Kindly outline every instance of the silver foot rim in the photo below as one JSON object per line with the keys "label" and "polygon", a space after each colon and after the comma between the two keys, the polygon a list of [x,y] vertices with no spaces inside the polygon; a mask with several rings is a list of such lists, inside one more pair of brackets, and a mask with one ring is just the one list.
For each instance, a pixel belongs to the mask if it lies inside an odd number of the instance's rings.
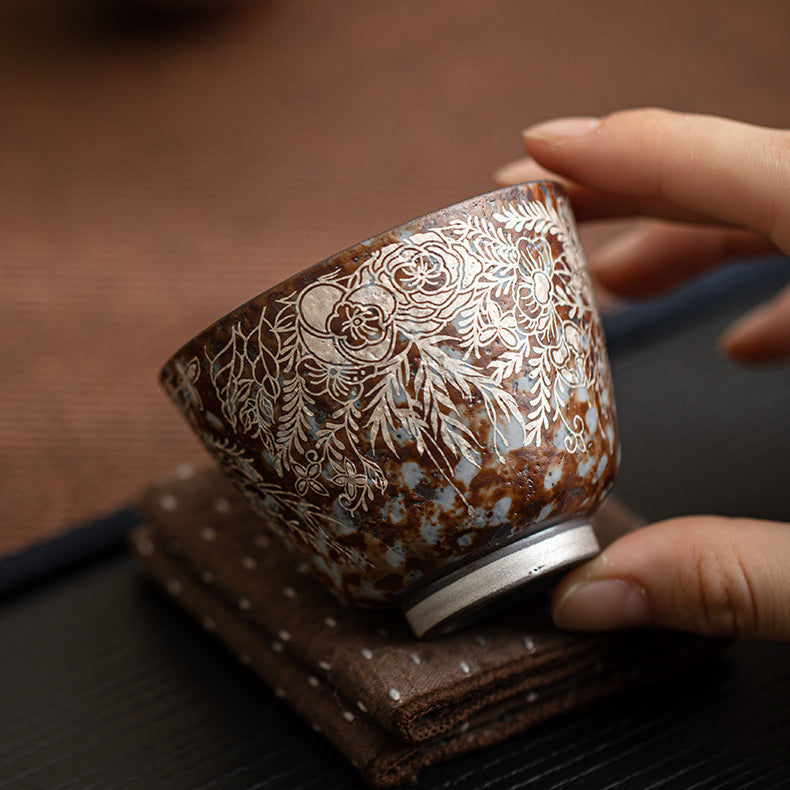
{"label": "silver foot rim", "polygon": [[404,608],[404,613],[414,633],[419,637],[447,632],[467,621],[475,614],[480,615],[492,605],[511,593],[591,558],[600,552],[600,546],[594,531],[587,521],[579,519],[559,524],[514,542],[448,574],[422,589],[409,600]]}

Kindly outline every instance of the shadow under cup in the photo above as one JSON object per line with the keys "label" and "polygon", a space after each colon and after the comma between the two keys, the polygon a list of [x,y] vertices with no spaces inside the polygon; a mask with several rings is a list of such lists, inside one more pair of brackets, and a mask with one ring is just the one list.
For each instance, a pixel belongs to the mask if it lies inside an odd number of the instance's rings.
{"label": "shadow under cup", "polygon": [[185,345],[163,368],[162,383],[204,444],[273,532],[307,557],[316,576],[342,599],[368,606],[401,606],[417,636],[444,630],[517,589],[595,555],[600,548],[587,518],[613,484],[620,460],[612,387],[603,335],[573,216],[565,192],[555,182],[533,182],[491,192],[413,220],[320,262],[240,306]]}

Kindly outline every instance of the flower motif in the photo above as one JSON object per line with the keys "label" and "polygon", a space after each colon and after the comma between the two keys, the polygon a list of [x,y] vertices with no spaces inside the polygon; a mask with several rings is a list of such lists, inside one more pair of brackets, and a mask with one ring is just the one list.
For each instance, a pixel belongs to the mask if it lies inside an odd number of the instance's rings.
{"label": "flower motif", "polygon": [[581,315],[582,311],[590,307],[593,303],[591,296],[591,291],[592,287],[584,271],[579,266],[571,266],[569,275],[566,284],[566,288],[572,304],[571,311],[571,315]]}
{"label": "flower motif", "polygon": [[359,473],[353,463],[349,459],[345,459],[344,464],[344,470],[336,474],[333,478],[333,483],[343,487],[343,492],[339,498],[340,504],[344,507],[352,507],[355,500],[360,492],[368,487],[370,482],[366,474]]}
{"label": "flower motif", "polygon": [[477,341],[480,345],[487,345],[497,338],[506,348],[515,349],[519,344],[519,331],[516,319],[512,312],[503,312],[497,301],[489,300],[482,311],[482,315],[487,319],[487,324],[478,336]]}
{"label": "flower motif", "polygon": [[328,321],[329,330],[340,339],[343,344],[356,351],[381,343],[386,337],[388,326],[388,322],[380,305],[347,301],[336,304],[333,312]]}
{"label": "flower motif", "polygon": [[257,386],[252,386],[253,382],[244,382],[249,385],[245,388],[249,394],[245,397],[240,397],[241,405],[239,412],[242,425],[247,431],[252,431],[264,429],[272,425],[274,421],[274,404],[276,393],[273,397],[271,388],[265,385],[270,382],[265,381]]}
{"label": "flower motif", "polygon": [[385,246],[373,260],[370,274],[389,288],[397,299],[399,316],[403,317],[407,329],[418,334],[425,334],[437,331],[469,303],[474,294],[477,281],[483,271],[482,263],[466,247],[436,230],[431,230],[411,236],[406,242]]}
{"label": "flower motif", "polygon": [[341,364],[329,362],[307,356],[299,365],[298,370],[299,374],[309,386],[309,390],[317,395],[326,394],[338,401],[347,401],[355,398],[359,395],[360,387],[370,370],[357,364]]}
{"label": "flower motif", "polygon": [[375,283],[369,283],[347,290],[333,283],[319,282],[306,289],[301,295],[297,305],[301,338],[309,350],[320,360],[338,365],[351,363],[360,364],[381,362],[389,356],[393,347],[395,332],[393,317],[396,305],[395,297],[388,289]]}
{"label": "flower motif", "polygon": [[554,259],[550,245],[544,238],[535,240],[525,240],[519,246],[523,254],[519,262],[520,280],[516,288],[515,301],[515,314],[528,324],[542,331],[546,328],[553,310],[553,295]]}
{"label": "flower motif", "polygon": [[296,491],[300,496],[304,496],[311,490],[321,495],[327,496],[328,492],[319,479],[322,469],[318,454],[315,450],[308,450],[304,456],[304,464],[293,462],[293,469],[297,476],[295,487]]}
{"label": "flower motif", "polygon": [[585,371],[585,361],[590,345],[589,338],[574,322],[567,321],[562,324],[559,334],[557,346],[551,352],[553,362],[557,367],[558,375],[570,386],[582,386],[586,380]]}
{"label": "flower motif", "polygon": [[200,363],[197,357],[194,357],[185,364],[177,358],[173,360],[166,384],[177,400],[184,408],[192,407],[202,411],[203,405],[200,394],[195,385],[200,376]]}

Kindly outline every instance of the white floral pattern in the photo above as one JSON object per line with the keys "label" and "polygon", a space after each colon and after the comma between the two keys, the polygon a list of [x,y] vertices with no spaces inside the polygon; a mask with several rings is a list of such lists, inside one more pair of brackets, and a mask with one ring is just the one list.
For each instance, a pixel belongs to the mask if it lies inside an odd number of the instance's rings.
{"label": "white floral pattern", "polygon": [[[285,523],[285,513],[300,512],[300,525],[288,518],[287,527],[313,542],[319,533],[331,544],[330,534],[338,524],[329,503],[319,517],[315,497],[336,501],[352,517],[367,509],[369,502],[389,485],[376,456],[379,448],[398,456],[406,443],[443,472],[452,486],[452,471],[461,458],[479,467],[480,440],[458,405],[481,403],[491,429],[488,449],[500,458],[517,428],[523,446],[539,446],[561,429],[566,452],[583,450],[588,425],[565,408],[574,389],[582,388],[595,405],[608,404],[608,375],[600,353],[600,329],[579,241],[566,203],[534,200],[507,203],[490,217],[473,214],[409,236],[375,250],[353,270],[340,268],[321,275],[295,293],[269,299],[252,330],[234,324],[224,347],[206,351],[206,369],[224,418],[236,434],[254,441],[273,476],[263,482],[252,461],[240,452],[224,460],[255,494],[258,510]],[[198,359],[176,371],[169,389],[185,411],[204,407],[197,392]],[[275,475],[293,481],[278,488]],[[310,495],[312,503],[299,505],[295,499]]]}

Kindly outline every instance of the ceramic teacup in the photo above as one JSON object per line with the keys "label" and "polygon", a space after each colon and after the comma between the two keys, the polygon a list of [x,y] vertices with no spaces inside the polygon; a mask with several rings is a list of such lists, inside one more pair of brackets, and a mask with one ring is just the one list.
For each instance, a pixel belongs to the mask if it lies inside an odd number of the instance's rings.
{"label": "ceramic teacup", "polygon": [[594,555],[600,549],[587,519],[613,483],[620,460],[613,394],[604,340],[573,216],[565,192],[555,182],[534,182],[493,191],[413,220],[324,260],[238,307],[188,343],[169,360],[162,373],[163,385],[217,462],[235,481],[270,529],[308,558],[317,577],[343,599],[369,606],[401,606],[417,635],[440,630],[515,589]]}

